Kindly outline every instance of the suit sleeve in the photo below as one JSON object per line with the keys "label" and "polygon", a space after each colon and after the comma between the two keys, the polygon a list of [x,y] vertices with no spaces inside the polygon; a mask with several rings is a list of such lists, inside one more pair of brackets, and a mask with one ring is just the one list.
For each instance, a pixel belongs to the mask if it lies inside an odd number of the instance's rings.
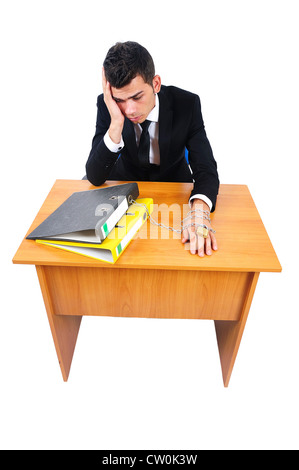
{"label": "suit sleeve", "polygon": [[104,102],[103,95],[99,95],[97,102],[98,111],[97,112],[96,131],[92,142],[92,146],[86,165],[86,174],[88,179],[93,185],[98,186],[102,184],[107,180],[112,169],[119,156],[120,152],[111,152],[105,144],[104,137],[110,125],[110,116],[107,108]]}
{"label": "suit sleeve", "polygon": [[203,194],[211,200],[212,204],[212,210],[214,212],[219,188],[219,181],[217,168],[217,164],[214,158],[211,146],[206,134],[201,111],[200,98],[196,96],[193,109],[193,113],[186,146],[189,153],[189,163],[193,173],[194,183],[194,187],[190,197],[196,194]]}

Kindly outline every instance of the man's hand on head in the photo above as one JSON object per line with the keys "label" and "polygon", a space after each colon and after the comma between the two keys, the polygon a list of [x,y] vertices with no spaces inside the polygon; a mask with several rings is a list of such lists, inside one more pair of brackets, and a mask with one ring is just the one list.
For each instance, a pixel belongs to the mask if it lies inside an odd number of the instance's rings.
{"label": "man's hand on head", "polygon": [[125,117],[122,113],[117,104],[113,98],[111,91],[111,85],[107,80],[105,75],[104,66],[102,72],[102,81],[103,87],[104,101],[106,105],[110,115],[111,119],[109,130],[109,136],[112,141],[117,144],[121,141],[121,139],[124,123]]}

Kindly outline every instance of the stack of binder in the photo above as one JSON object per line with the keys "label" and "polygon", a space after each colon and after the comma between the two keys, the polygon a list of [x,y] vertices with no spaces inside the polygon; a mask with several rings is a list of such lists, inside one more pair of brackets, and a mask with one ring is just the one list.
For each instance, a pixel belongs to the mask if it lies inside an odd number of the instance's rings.
{"label": "stack of binder", "polygon": [[145,222],[152,211],[153,202],[152,198],[138,198],[139,192],[137,183],[128,183],[94,190],[75,192],[43,222],[27,236],[27,239],[35,240],[37,243],[76,253],[110,263],[115,263],[136,233]]}

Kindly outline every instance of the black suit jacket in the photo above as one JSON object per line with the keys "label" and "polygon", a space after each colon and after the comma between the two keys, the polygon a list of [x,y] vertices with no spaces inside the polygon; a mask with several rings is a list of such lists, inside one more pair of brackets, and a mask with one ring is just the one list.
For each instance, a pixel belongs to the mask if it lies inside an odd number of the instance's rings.
{"label": "black suit jacket", "polygon": [[[205,130],[201,111],[200,100],[197,95],[172,86],[162,86],[159,95],[159,132],[160,168],[152,173],[140,166],[137,155],[137,149],[133,122],[125,118],[123,133],[124,147],[120,152],[116,153],[111,152],[104,143],[103,138],[110,125],[110,115],[104,102],[103,95],[99,96],[97,102],[98,109],[95,135],[92,142],[92,148],[86,164],[86,172],[88,180],[96,186],[103,184],[107,179],[132,181],[143,181],[148,180],[168,182],[172,181],[183,182],[195,182],[191,195],[198,194],[203,194],[211,200],[213,205],[212,212],[215,208],[219,185],[217,166]],[[188,151],[188,157],[192,172],[192,174],[185,157],[185,147]]]}

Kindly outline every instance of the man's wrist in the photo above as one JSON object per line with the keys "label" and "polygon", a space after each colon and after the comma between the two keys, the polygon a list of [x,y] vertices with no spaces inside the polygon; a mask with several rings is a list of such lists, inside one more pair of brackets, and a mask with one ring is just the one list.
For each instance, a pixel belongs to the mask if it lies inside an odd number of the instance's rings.
{"label": "man's wrist", "polygon": [[213,204],[211,200],[206,196],[203,194],[197,193],[190,197],[189,201],[190,207],[192,204],[193,200],[194,200],[198,199],[202,201],[208,205],[210,211],[212,210]]}
{"label": "man's wrist", "polygon": [[203,200],[198,198],[194,198],[193,200],[192,198],[191,205],[192,209],[193,209],[198,206],[199,207],[206,211],[210,213],[210,208],[208,204]]}
{"label": "man's wrist", "polygon": [[111,139],[109,134],[109,130],[108,130],[105,135],[104,138],[104,142],[106,146],[111,152],[116,153],[121,151],[124,146],[124,143],[122,137],[121,135],[120,141],[116,143]]}
{"label": "man's wrist", "polygon": [[114,144],[118,144],[121,140],[123,127],[123,124],[117,124],[119,123],[113,124],[111,123],[108,131],[110,139],[111,139]]}

